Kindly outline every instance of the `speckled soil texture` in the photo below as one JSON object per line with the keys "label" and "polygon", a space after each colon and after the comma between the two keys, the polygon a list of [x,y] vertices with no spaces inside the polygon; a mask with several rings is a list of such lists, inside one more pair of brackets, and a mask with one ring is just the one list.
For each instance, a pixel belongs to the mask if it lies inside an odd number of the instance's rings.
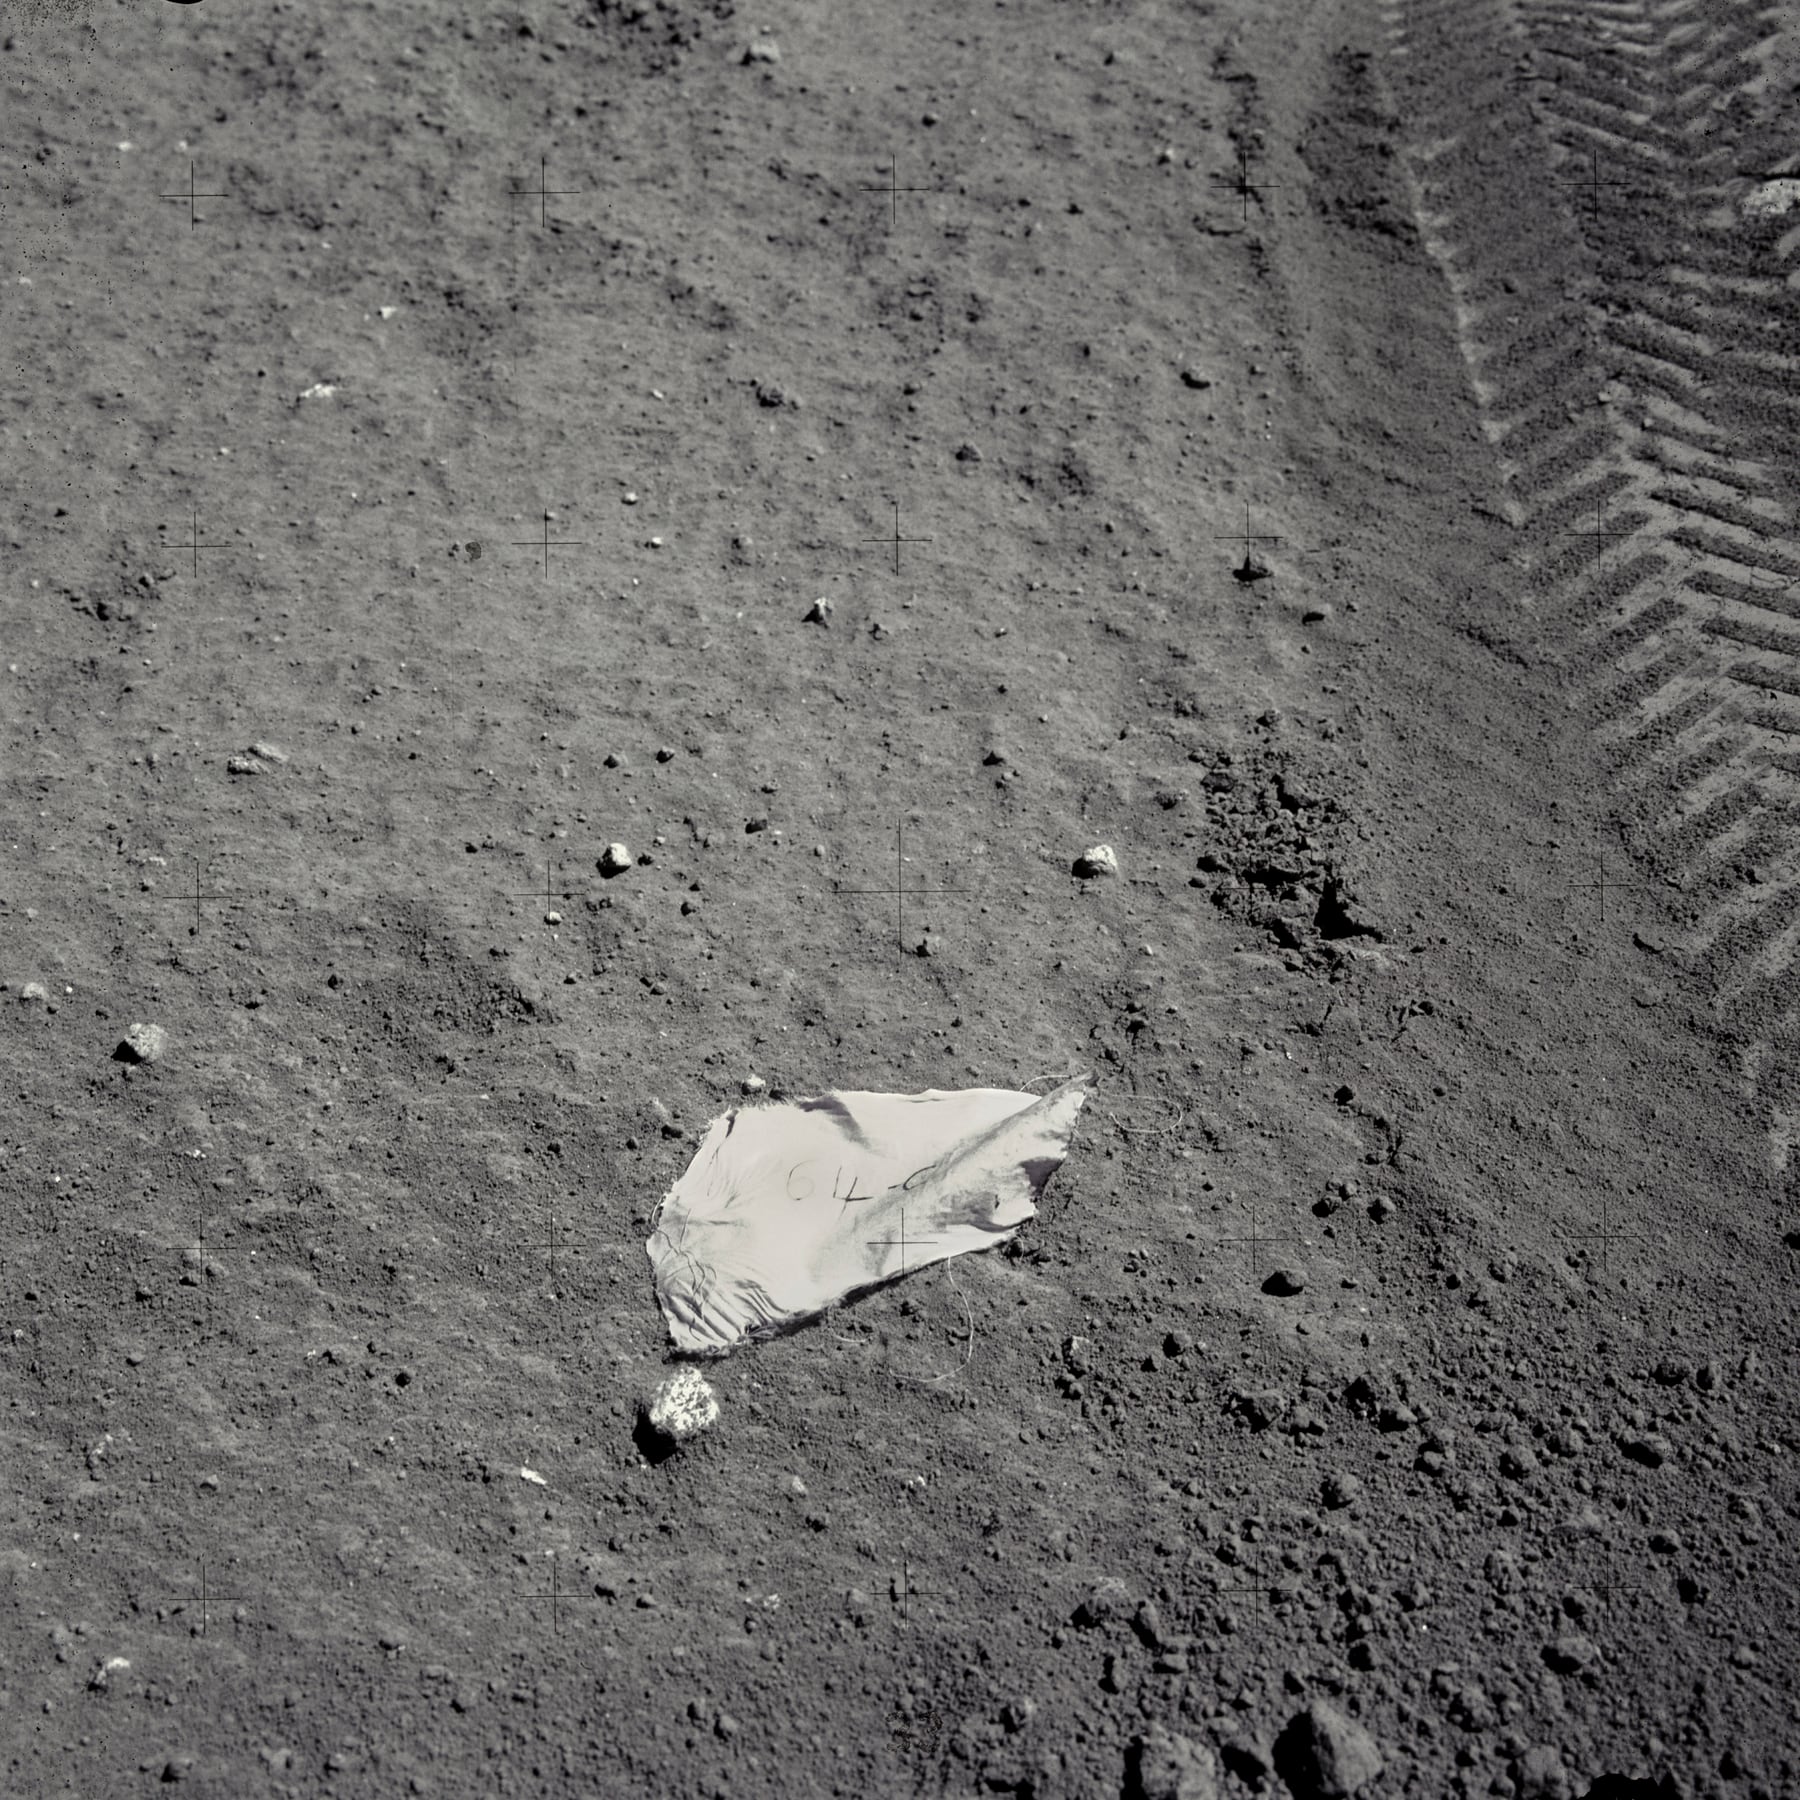
{"label": "speckled soil texture", "polygon": [[[1800,1131],[1800,532],[1798,32],[1789,7],[1711,1],[1122,4],[609,0],[506,8],[14,0],[0,25],[4,576],[0,583],[0,1431],[0,1791],[9,1796],[805,1800],[818,1796],[1771,1800],[1800,1793],[1794,1139]],[[753,1093],[1051,1086],[1096,1072],[1070,1154],[1015,1243],[930,1268],[705,1368],[678,1445],[648,1429],[642,1402],[675,1371],[644,1248],[651,1213],[719,1113]]]}

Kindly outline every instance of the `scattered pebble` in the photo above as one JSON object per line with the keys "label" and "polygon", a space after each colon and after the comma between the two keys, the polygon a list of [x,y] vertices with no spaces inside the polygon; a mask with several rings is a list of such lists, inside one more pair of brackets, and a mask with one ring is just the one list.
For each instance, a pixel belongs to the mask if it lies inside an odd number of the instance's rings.
{"label": "scattered pebble", "polygon": [[1302,614],[1302,622],[1308,624],[1325,622],[1330,619],[1332,612],[1329,603],[1324,603],[1309,608]]}
{"label": "scattered pebble", "polygon": [[1672,1445],[1668,1439],[1654,1432],[1624,1434],[1619,1441],[1619,1448],[1628,1459],[1645,1467],[1653,1469],[1661,1467],[1672,1454]]}
{"label": "scattered pebble", "polygon": [[1287,1410],[1288,1399],[1277,1389],[1264,1389],[1239,1391],[1232,1396],[1234,1407],[1256,1431],[1264,1430]]}
{"label": "scattered pebble", "polygon": [[1128,1591],[1123,1581],[1115,1577],[1106,1577],[1095,1585],[1079,1602],[1072,1615],[1073,1623],[1082,1628],[1090,1628],[1123,1615],[1128,1605]]}
{"label": "scattered pebble", "polygon": [[1279,1267],[1272,1271],[1262,1284],[1264,1292],[1275,1296],[1286,1297],[1300,1293],[1306,1285],[1303,1273],[1290,1267]]}
{"label": "scattered pebble", "polygon": [[715,1394],[698,1370],[688,1367],[680,1370],[662,1383],[646,1404],[645,1410],[651,1427],[664,1437],[680,1442],[711,1426],[719,1417],[719,1406]]}
{"label": "scattered pebble", "polygon": [[254,775],[267,773],[267,765],[253,756],[236,755],[228,759],[227,766],[228,772],[239,775]]}
{"label": "scattered pebble", "polygon": [[955,459],[961,462],[971,462],[978,463],[983,461],[982,452],[975,446],[967,442],[958,447],[955,453]]}
{"label": "scattered pebble", "polygon": [[122,1656],[115,1655],[101,1661],[90,1678],[88,1685],[90,1690],[104,1692],[108,1687],[111,1675],[130,1668],[130,1661]]}
{"label": "scattered pebble", "polygon": [[1509,1480],[1523,1481],[1528,1480],[1539,1471],[1540,1464],[1537,1455],[1530,1446],[1522,1444],[1505,1448],[1499,1458],[1499,1472]]}
{"label": "scattered pebble", "polygon": [[610,879],[626,872],[632,865],[632,856],[627,846],[622,843],[615,842],[608,845],[599,860],[598,867],[604,878]]}
{"label": "scattered pebble", "polygon": [[32,981],[24,984],[20,990],[19,997],[21,1002],[28,1003],[34,1002],[48,1004],[49,998],[48,992],[42,983]]}
{"label": "scattered pebble", "polygon": [[755,1074],[750,1074],[744,1078],[741,1084],[741,1091],[745,1096],[752,1097],[758,1096],[766,1092],[768,1085],[765,1079]]}
{"label": "scattered pebble", "polygon": [[1581,1634],[1567,1634],[1544,1646],[1543,1655],[1545,1663],[1557,1674],[1574,1674],[1598,1660],[1598,1650],[1593,1641]]}
{"label": "scattered pebble", "polygon": [[1364,1484],[1360,1477],[1347,1470],[1334,1470],[1327,1474],[1322,1484],[1322,1499],[1329,1510],[1340,1510],[1354,1505],[1364,1492]]}
{"label": "scattered pebble", "polygon": [[1573,1788],[1557,1749],[1551,1746],[1532,1746],[1514,1760],[1511,1771],[1516,1800],[1571,1800]]}
{"label": "scattered pebble", "polygon": [[1217,1761],[1210,1747],[1181,1734],[1155,1729],[1134,1738],[1127,1751],[1127,1793],[1149,1800],[1216,1800],[1220,1792]]}
{"label": "scattered pebble", "polygon": [[266,741],[259,741],[250,745],[248,754],[265,763],[284,764],[289,761],[289,754],[279,747]]}
{"label": "scattered pebble", "polygon": [[1377,1746],[1367,1730],[1326,1701],[1317,1700],[1291,1719],[1273,1746],[1276,1769],[1291,1790],[1295,1800],[1348,1800],[1378,1777],[1384,1765]]}
{"label": "scattered pebble", "polygon": [[827,597],[818,597],[804,616],[804,622],[816,623],[822,626],[829,626],[833,604]]}
{"label": "scattered pebble", "polygon": [[781,53],[775,40],[766,37],[751,40],[745,48],[741,60],[744,64],[761,63],[780,63]]}
{"label": "scattered pebble", "polygon": [[1091,847],[1077,858],[1073,866],[1073,872],[1078,878],[1089,879],[1118,875],[1119,867],[1116,853],[1110,845],[1101,844]]}
{"label": "scattered pebble", "polygon": [[1784,215],[1800,200],[1800,181],[1790,176],[1783,176],[1762,182],[1740,201],[1740,209],[1747,215],[1769,218]]}
{"label": "scattered pebble", "polygon": [[157,1061],[165,1052],[169,1040],[165,1029],[153,1023],[134,1022],[115,1053],[117,1059],[135,1063],[147,1064]]}
{"label": "scattered pebble", "polygon": [[542,1475],[528,1467],[522,1466],[519,1471],[520,1478],[526,1481],[539,1486],[549,1486],[548,1482]]}
{"label": "scattered pebble", "polygon": [[1184,368],[1181,372],[1181,381],[1191,389],[1207,389],[1213,385],[1212,379],[1191,368]]}

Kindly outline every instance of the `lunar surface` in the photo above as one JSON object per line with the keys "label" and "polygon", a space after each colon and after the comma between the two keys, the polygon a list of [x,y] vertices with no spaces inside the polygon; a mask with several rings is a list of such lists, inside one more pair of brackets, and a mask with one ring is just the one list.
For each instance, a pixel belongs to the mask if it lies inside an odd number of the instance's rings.
{"label": "lunar surface", "polygon": [[[6,1524],[0,1543],[0,1793],[40,1797],[1044,1800],[1768,1800],[1800,1794],[1796,1138],[1800,1138],[1800,18],[1759,0],[768,0],[530,0],[493,9],[334,0],[12,0],[0,20],[4,579],[0,586],[0,1275]],[[726,1112],[836,1094],[1047,1093],[1094,1076],[1035,1212],[978,1253],[918,1260],[699,1371],[672,1345],[645,1252],[654,1213]]]}

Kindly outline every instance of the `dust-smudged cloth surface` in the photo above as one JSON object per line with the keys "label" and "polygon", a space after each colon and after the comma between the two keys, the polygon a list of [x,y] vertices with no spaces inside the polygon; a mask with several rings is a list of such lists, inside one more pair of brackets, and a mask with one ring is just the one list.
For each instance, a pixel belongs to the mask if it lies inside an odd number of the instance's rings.
{"label": "dust-smudged cloth surface", "polygon": [[901,1095],[852,1091],[781,1103],[738,1107],[714,1120],[692,1162],[657,1207],[647,1245],[658,1297],[677,1350],[724,1352],[748,1337],[778,1332],[858,1292],[934,1262],[1005,1243],[1034,1212],[1044,1185],[1062,1162],[1092,1078],[1083,1074],[1043,1096],[991,1088]]}

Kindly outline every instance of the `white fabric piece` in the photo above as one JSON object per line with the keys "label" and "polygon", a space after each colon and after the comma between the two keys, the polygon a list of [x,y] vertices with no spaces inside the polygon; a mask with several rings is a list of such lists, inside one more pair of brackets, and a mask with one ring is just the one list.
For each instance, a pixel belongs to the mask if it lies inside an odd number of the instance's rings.
{"label": "white fabric piece", "polygon": [[994,1089],[892,1094],[844,1091],[782,1104],[738,1107],[714,1120],[695,1158],[657,1207],[647,1247],[658,1297],[678,1351],[723,1353],[748,1337],[773,1334],[861,1291],[951,1256],[1004,1243],[1035,1213],[1037,1196],[1063,1159],[1092,1078],[1081,1075],[1044,1096]]}

